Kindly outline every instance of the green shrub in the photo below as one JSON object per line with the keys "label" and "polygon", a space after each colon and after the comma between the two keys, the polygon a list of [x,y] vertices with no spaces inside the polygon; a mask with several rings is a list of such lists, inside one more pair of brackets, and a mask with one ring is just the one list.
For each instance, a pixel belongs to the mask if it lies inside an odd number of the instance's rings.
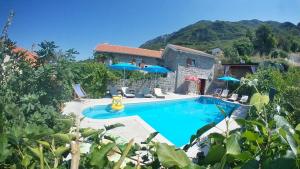
{"label": "green shrub", "polygon": [[107,89],[107,86],[110,81],[115,81],[119,79],[118,75],[116,75],[108,70],[106,66],[104,64],[95,62],[91,62],[89,63],[74,63],[72,68],[75,75],[74,82],[75,83],[80,83],[89,96],[89,97],[94,98],[98,98],[104,96]]}

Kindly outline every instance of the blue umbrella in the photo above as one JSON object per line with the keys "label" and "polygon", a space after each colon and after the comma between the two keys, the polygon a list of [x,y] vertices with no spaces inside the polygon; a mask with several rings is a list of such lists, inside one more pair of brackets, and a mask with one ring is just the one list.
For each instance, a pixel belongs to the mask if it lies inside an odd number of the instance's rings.
{"label": "blue umbrella", "polygon": [[128,63],[118,63],[116,64],[110,65],[109,68],[116,70],[123,70],[123,74],[124,78],[123,83],[123,87],[125,84],[125,72],[126,70],[130,71],[139,70],[141,69],[135,65]]}
{"label": "blue umbrella", "polygon": [[150,65],[146,67],[142,69],[142,70],[152,73],[164,73],[162,74],[167,73],[170,71],[164,67],[163,67],[156,65]]}
{"label": "blue umbrella", "polygon": [[156,65],[150,65],[146,67],[142,69],[142,70],[146,71],[150,73],[155,73],[155,87],[156,85],[156,77],[157,73],[165,74],[166,73],[170,72],[167,68]]}
{"label": "blue umbrella", "polygon": [[228,89],[228,81],[239,82],[241,81],[233,77],[229,76],[224,76],[217,79],[219,80],[226,81],[227,83],[227,87]]}

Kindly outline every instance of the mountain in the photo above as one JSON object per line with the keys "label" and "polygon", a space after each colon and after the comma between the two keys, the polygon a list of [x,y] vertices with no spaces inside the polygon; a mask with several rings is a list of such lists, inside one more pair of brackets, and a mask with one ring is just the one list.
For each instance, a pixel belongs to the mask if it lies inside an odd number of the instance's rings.
{"label": "mountain", "polygon": [[202,20],[198,22],[191,25],[185,27],[177,31],[170,34],[166,34],[155,38],[144,43],[139,47],[151,49],[156,49],[164,48],[168,43],[180,45],[200,50],[207,51],[217,47],[222,48],[226,47],[231,46],[234,41],[245,36],[255,36],[255,31],[260,25],[265,24],[271,27],[276,38],[281,38],[283,37],[289,39],[293,39],[300,42],[300,22],[298,25],[288,22],[281,23],[274,21],[261,21],[256,19],[254,20],[243,20],[235,22],[223,21],[212,21]]}

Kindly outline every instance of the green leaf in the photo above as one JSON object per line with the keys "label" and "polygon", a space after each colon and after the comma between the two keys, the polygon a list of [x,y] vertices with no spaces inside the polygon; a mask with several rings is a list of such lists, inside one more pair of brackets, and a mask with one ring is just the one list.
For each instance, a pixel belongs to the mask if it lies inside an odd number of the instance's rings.
{"label": "green leaf", "polygon": [[118,127],[124,127],[125,125],[120,123],[116,123],[116,124],[104,126],[104,127],[106,130],[110,130]]}
{"label": "green leaf", "polygon": [[236,134],[232,134],[232,136],[231,134],[227,140],[226,145],[226,154],[229,154],[236,155],[240,154],[241,150],[238,142],[239,138],[240,137]]}
{"label": "green leaf", "polygon": [[98,169],[104,169],[108,162],[107,155],[115,146],[115,143],[109,143],[99,147],[101,148],[96,147],[92,150],[91,155],[90,165],[91,165]]}
{"label": "green leaf", "polygon": [[187,151],[190,147],[194,145],[196,142],[193,142],[197,139],[203,134],[210,129],[215,126],[215,123],[211,123],[209,124],[208,124],[204,126],[197,130],[196,134],[192,135],[190,138],[190,143],[184,146],[183,150]]}
{"label": "green leaf", "polygon": [[58,157],[59,157],[63,154],[70,150],[70,147],[60,146],[62,147],[58,147],[54,152],[55,156]]}
{"label": "green leaf", "polygon": [[296,126],[295,130],[300,131],[300,123]]}
{"label": "green leaf", "polygon": [[225,136],[219,133],[212,133],[208,135],[208,138],[212,139],[217,142],[221,142],[222,144],[223,140],[224,142]]}
{"label": "green leaf", "polygon": [[291,149],[296,156],[298,153],[296,140],[295,140],[291,131],[294,131],[292,127],[284,117],[277,115],[276,116],[275,114],[274,119],[276,122],[276,126],[278,130],[280,135],[284,138],[285,138],[291,148]]}
{"label": "green leaf", "polygon": [[191,164],[187,166],[182,168],[183,169],[206,169],[206,167],[199,166],[193,163],[191,163]]}
{"label": "green leaf", "polygon": [[269,103],[269,96],[267,95],[261,95],[260,93],[257,93],[253,94],[253,95],[250,100],[250,105],[251,105],[255,106],[258,111],[260,111],[263,107]]}
{"label": "green leaf", "polygon": [[37,142],[47,148],[50,148],[50,144],[48,142],[44,141],[40,141],[38,140]]}
{"label": "green leaf", "polygon": [[28,148],[33,155],[37,158],[38,158],[38,159],[42,157],[42,152],[40,152],[39,148],[33,148],[28,146]]}
{"label": "green leaf", "polygon": [[236,160],[242,161],[246,161],[251,159],[253,155],[248,151],[244,151],[244,152],[239,153],[241,154],[235,155],[230,155],[228,156],[232,157]]}
{"label": "green leaf", "polygon": [[257,133],[251,132],[253,131],[246,130],[246,131],[242,133],[242,137],[246,138],[249,142],[250,141],[257,142],[261,144],[263,142],[263,138],[259,137],[259,134]]}
{"label": "green leaf", "polygon": [[259,167],[259,162],[255,160],[250,160],[246,162],[241,168],[242,169],[258,169]]}
{"label": "green leaf", "polygon": [[70,119],[57,119],[57,121],[62,122],[64,125],[69,126],[71,127],[74,123],[73,119],[69,118]]}
{"label": "green leaf", "polygon": [[127,145],[120,158],[113,168],[114,169],[119,169],[124,161],[130,150],[134,142],[134,141],[132,138],[129,143]]}
{"label": "green leaf", "polygon": [[26,154],[23,156],[22,162],[21,160],[21,165],[25,167],[25,168],[29,168],[28,167],[32,159],[32,157],[30,155]]}
{"label": "green leaf", "polygon": [[8,139],[7,139],[6,135],[2,134],[0,134],[0,153],[1,151],[0,156],[0,162],[5,161],[5,160],[11,153],[11,151],[9,149]]}
{"label": "green leaf", "polygon": [[59,141],[61,141],[65,143],[70,143],[71,141],[71,139],[68,134],[58,133],[57,133],[53,135],[53,138]]}
{"label": "green leaf", "polygon": [[296,166],[296,159],[286,158],[277,158],[279,159],[271,160],[267,160],[263,163],[263,167],[261,168],[268,169],[294,169],[298,168]]}
{"label": "green leaf", "polygon": [[100,131],[95,129],[89,128],[84,128],[83,130],[82,128],[81,135],[86,138],[87,137],[91,136],[92,135],[100,134],[102,132]]}
{"label": "green leaf", "polygon": [[217,162],[220,162],[222,158],[225,154],[226,152],[225,148],[221,145],[214,145],[212,146],[211,146],[208,152],[208,153],[205,158],[204,161],[205,164],[213,164]]}
{"label": "green leaf", "polygon": [[147,139],[145,139],[147,140],[141,143],[143,144],[148,144],[160,133],[158,132],[155,132],[151,133]]}
{"label": "green leaf", "polygon": [[156,152],[159,160],[164,167],[168,168],[173,167],[177,167],[182,168],[186,167],[191,164],[191,162],[183,150],[179,149],[180,150],[176,150],[174,146],[171,146],[165,143],[158,143],[156,147]]}

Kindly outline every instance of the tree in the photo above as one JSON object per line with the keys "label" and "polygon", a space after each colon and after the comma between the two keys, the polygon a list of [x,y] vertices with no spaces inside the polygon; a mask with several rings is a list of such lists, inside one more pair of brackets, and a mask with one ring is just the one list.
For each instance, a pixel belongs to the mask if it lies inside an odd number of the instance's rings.
{"label": "tree", "polygon": [[284,36],[280,36],[278,39],[278,42],[277,47],[287,52],[289,52],[291,48],[292,42],[288,37]]}
{"label": "tree", "polygon": [[104,53],[96,53],[98,52],[94,53],[94,59],[98,62],[104,63],[107,59],[111,57],[110,54]]}
{"label": "tree", "polygon": [[55,49],[58,48],[57,44],[56,46],[54,41],[44,41],[37,45],[40,47],[40,50],[36,51],[36,52],[38,55],[39,56],[38,61],[40,64],[51,63],[56,62],[57,60],[57,56],[55,50]]}
{"label": "tree", "polygon": [[73,61],[75,61],[75,55],[78,55],[80,53],[73,48],[69,49],[65,52],[65,56],[64,54],[66,60]]}
{"label": "tree", "polygon": [[251,42],[252,42],[254,38],[254,36],[253,32],[249,29],[247,29],[245,37],[246,35],[247,39],[248,37]]}
{"label": "tree", "polygon": [[254,46],[256,50],[260,53],[260,55],[266,54],[267,56],[270,53],[273,48],[275,48],[276,44],[276,40],[274,36],[270,27],[266,25],[262,25],[256,30],[255,37]]}
{"label": "tree", "polygon": [[300,46],[299,42],[295,41],[292,41],[291,48],[292,53],[293,52],[297,52],[300,51]]}
{"label": "tree", "polygon": [[226,59],[227,60],[232,63],[239,63],[240,61],[240,59],[238,51],[234,48],[228,47],[230,48],[225,48],[224,51],[224,55]]}
{"label": "tree", "polygon": [[253,49],[253,45],[249,38],[244,38],[240,39],[234,42],[233,47],[234,48],[237,50],[239,55],[242,56],[250,55],[252,54],[254,47]]}

